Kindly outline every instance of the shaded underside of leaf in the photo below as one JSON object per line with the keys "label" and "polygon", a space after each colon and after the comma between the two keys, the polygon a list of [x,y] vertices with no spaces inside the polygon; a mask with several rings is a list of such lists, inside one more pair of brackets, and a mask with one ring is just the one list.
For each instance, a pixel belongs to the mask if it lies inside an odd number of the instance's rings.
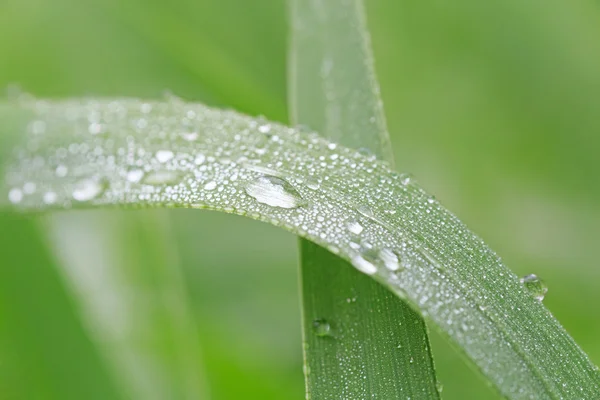
{"label": "shaded underside of leaf", "polygon": [[[209,208],[244,215],[278,225],[331,250],[377,280],[411,304],[447,335],[507,397],[515,398],[593,398],[600,388],[598,371],[542,304],[532,297],[496,255],[473,233],[407,176],[395,173],[384,163],[308,133],[269,122],[174,99],[163,102],[144,102],[136,100],[39,101],[23,98],[20,103],[6,106],[13,109],[15,121],[3,121],[1,130],[11,126],[18,128],[20,115],[29,114],[21,123],[20,132],[28,132],[21,147],[14,150],[15,161],[6,168],[0,204],[31,211],[47,209],[117,205]],[[260,195],[250,195],[247,188],[266,179],[274,183]],[[285,207],[268,205],[283,198]]]}
{"label": "shaded underside of leaf", "polygon": [[[349,263],[305,239],[300,239],[305,371],[307,398],[331,398],[360,399],[372,396],[383,398],[438,398],[435,374],[424,321],[415,311],[375,281],[353,269]],[[329,138],[350,147],[366,149],[392,163],[393,159],[373,66],[368,33],[361,1],[340,1],[318,2],[295,0],[291,2],[291,44],[289,60],[289,102],[294,123],[307,125]],[[320,335],[321,324],[332,330],[326,335]]]}

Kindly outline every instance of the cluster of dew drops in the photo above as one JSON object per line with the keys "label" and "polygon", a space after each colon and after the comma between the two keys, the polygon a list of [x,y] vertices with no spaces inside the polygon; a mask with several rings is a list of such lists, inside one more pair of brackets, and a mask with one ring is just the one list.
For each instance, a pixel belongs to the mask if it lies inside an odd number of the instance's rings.
{"label": "cluster of dew drops", "polygon": [[[217,209],[248,216],[282,226],[306,237],[349,259],[354,267],[363,273],[410,286],[427,275],[423,270],[436,264],[428,250],[419,246],[420,236],[411,235],[410,215],[432,216],[439,207],[438,202],[415,185],[411,174],[396,174],[366,151],[357,152],[331,143],[304,129],[292,129],[260,119],[246,117],[233,112],[186,104],[174,97],[165,102],[145,102],[134,100],[119,100],[47,102],[29,99],[23,107],[31,110],[33,116],[27,123],[26,143],[14,150],[14,161],[6,170],[4,199],[14,206],[26,210],[61,209],[114,204],[137,206],[167,205]],[[533,274],[520,281],[537,299],[542,300],[547,288]],[[423,305],[436,295],[420,289]],[[410,268],[423,271],[402,275]]]}
{"label": "cluster of dew drops", "polygon": [[[6,198],[15,207],[23,209],[73,208],[107,204],[166,204],[223,209],[280,224],[325,243],[335,253],[348,246],[352,264],[365,274],[374,274],[380,265],[393,272],[401,269],[400,253],[387,246],[377,247],[364,238],[375,219],[370,209],[344,200],[344,196],[327,194],[325,189],[330,178],[327,170],[345,166],[335,171],[339,182],[348,174],[354,187],[361,185],[360,170],[372,171],[374,158],[367,151],[353,152],[318,138],[316,134],[307,132],[302,136],[295,135],[293,130],[266,121],[247,118],[232,112],[214,110],[201,106],[188,106],[174,97],[167,102],[109,101],[93,101],[53,103],[31,99],[26,106],[32,109],[35,116],[27,125],[26,143],[14,151],[14,160],[5,176]],[[344,211],[347,218],[332,218],[327,209],[332,202]],[[402,175],[401,180],[406,186],[411,180],[410,175]],[[283,148],[284,137],[292,150]]]}

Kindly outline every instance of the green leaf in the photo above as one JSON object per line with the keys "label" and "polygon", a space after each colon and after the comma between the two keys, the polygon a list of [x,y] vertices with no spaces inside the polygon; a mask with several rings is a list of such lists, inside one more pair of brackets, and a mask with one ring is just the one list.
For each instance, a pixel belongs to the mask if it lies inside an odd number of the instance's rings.
{"label": "green leaf", "polygon": [[173,242],[169,240],[170,227],[167,213],[156,210],[142,212],[126,213],[113,210],[90,213],[58,213],[44,220],[49,240],[60,262],[62,274],[68,283],[89,336],[100,351],[116,382],[127,398],[160,399],[203,399],[208,397],[201,364],[202,356],[197,343],[197,334],[191,314]]}
{"label": "green leaf", "polygon": [[[142,102],[137,100],[33,101],[25,99],[13,106],[15,119],[27,112],[31,115],[21,122],[20,132],[29,131],[22,146],[14,150],[15,160],[6,167],[0,205],[28,211],[118,205],[208,208],[239,214],[278,225],[331,250],[405,299],[447,335],[505,396],[512,398],[593,398],[600,389],[600,376],[597,369],[541,303],[533,298],[493,251],[408,176],[393,172],[387,164],[311,134],[228,111],[217,110],[172,99],[166,102]],[[3,121],[1,129],[19,122]]]}
{"label": "green leaf", "polygon": [[88,399],[101,400],[126,398],[115,384],[105,364],[91,342],[77,317],[74,305],[65,292],[56,261],[41,238],[38,222],[31,218],[0,212],[0,250],[2,257],[0,268],[0,392],[5,399],[62,399],[71,400]]}
{"label": "green leaf", "polygon": [[[365,398],[372,394],[386,398],[437,398],[436,380],[425,323],[409,306],[366,276],[351,268],[348,262],[335,256],[307,240],[300,239],[305,369],[307,398]],[[391,162],[393,158],[374,69],[362,1],[334,1],[319,3],[303,0],[293,0],[292,5],[292,35],[290,55],[290,107],[294,122],[307,125],[331,139],[353,148],[369,149],[379,156]],[[331,329],[326,335],[319,335],[318,329]]]}

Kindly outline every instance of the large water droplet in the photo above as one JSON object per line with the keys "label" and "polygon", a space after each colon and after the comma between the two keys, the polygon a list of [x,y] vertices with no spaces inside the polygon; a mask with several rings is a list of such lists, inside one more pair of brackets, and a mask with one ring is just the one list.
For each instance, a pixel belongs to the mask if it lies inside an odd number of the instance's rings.
{"label": "large water droplet", "polygon": [[268,175],[264,175],[256,179],[248,184],[245,189],[247,194],[254,198],[260,203],[275,207],[288,208],[295,208],[304,204],[304,201],[296,189],[287,181],[278,177]]}
{"label": "large water droplet", "polygon": [[310,189],[315,190],[319,189],[320,185],[319,181],[313,178],[309,178],[306,182],[306,186]]}
{"label": "large water droplet", "polygon": [[150,185],[173,185],[179,183],[181,177],[180,173],[176,171],[163,170],[159,170],[148,173],[142,180],[142,183]]}
{"label": "large water droplet", "polygon": [[352,265],[357,269],[362,272],[368,275],[372,275],[377,272],[377,268],[374,263],[364,257],[360,255],[355,255],[351,260]]}
{"label": "large water droplet", "polygon": [[210,181],[204,185],[204,189],[209,191],[213,190],[218,186],[217,182],[213,181]]}
{"label": "large water droplet", "polygon": [[137,183],[141,181],[145,174],[143,170],[139,169],[133,169],[128,171],[126,177],[127,181],[131,182],[132,183]]}
{"label": "large water droplet", "polygon": [[387,269],[391,271],[397,271],[401,268],[400,262],[400,258],[396,252],[388,248],[382,248],[379,253],[379,257],[383,262]]}
{"label": "large water droplet", "polygon": [[364,229],[362,225],[358,222],[354,220],[347,222],[347,227],[349,232],[356,235],[360,235]]}
{"label": "large water droplet", "polygon": [[331,327],[329,323],[324,319],[320,318],[321,319],[315,319],[312,324],[313,330],[316,335],[321,337],[328,336],[331,334]]}
{"label": "large water droplet", "polygon": [[374,214],[372,210],[369,206],[365,205],[360,205],[357,207],[357,211],[364,216],[370,219],[374,219]]}
{"label": "large water droplet", "polygon": [[544,298],[548,290],[546,285],[538,276],[534,274],[530,274],[525,276],[520,279],[520,281],[526,288],[535,299],[541,302]]}
{"label": "large water droplet", "polygon": [[100,196],[108,186],[108,182],[104,179],[88,179],[90,178],[81,180],[75,184],[72,192],[72,196],[74,200],[81,202],[89,201]]}
{"label": "large water droplet", "polygon": [[161,163],[165,163],[172,159],[174,157],[174,153],[172,151],[166,150],[160,150],[156,152],[156,159]]}

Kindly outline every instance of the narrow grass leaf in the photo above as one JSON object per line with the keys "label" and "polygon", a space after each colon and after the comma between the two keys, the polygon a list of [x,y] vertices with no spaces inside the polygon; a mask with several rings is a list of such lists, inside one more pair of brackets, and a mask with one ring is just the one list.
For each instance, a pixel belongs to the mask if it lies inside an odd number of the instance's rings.
{"label": "narrow grass leaf", "polygon": [[72,300],[58,273],[59,269],[55,258],[49,251],[41,236],[37,221],[29,217],[0,212],[0,250],[2,257],[0,268],[0,398],[5,399],[15,399],[114,400],[127,398],[112,378],[108,367],[89,338],[78,317]]}
{"label": "narrow grass leaf", "polygon": [[62,274],[70,287],[87,331],[112,372],[112,377],[128,398],[159,399],[207,399],[207,388],[201,364],[202,359],[184,285],[180,275],[178,258],[169,237],[169,221],[165,211],[157,210],[129,213],[102,210],[94,213],[56,213],[43,220],[51,246],[60,262]]}
{"label": "narrow grass leaf", "polygon": [[135,207],[161,206],[207,208],[244,215],[280,226],[329,249],[398,294],[445,333],[506,396],[514,399],[539,398],[594,398],[600,390],[600,377],[597,369],[543,305],[531,295],[495,253],[436,200],[417,185],[412,177],[394,172],[386,163],[308,133],[235,113],[182,102],[174,98],[160,103],[121,99],[54,101],[24,100],[12,105],[11,117],[0,126],[25,132],[22,145],[13,150],[14,161],[6,167],[0,195],[0,207],[29,211],[124,205]]}
{"label": "narrow grass leaf", "polygon": [[[373,280],[352,268],[348,262],[305,239],[300,239],[305,371],[307,398],[334,398],[359,399],[375,396],[383,398],[438,398],[435,374],[425,324],[422,318],[405,303]],[[294,123],[307,125],[329,138],[347,146],[368,151],[392,163],[393,159],[374,70],[362,1],[344,1],[316,2],[305,0],[292,0],[291,5],[291,42],[289,62],[289,102]],[[349,222],[349,229],[360,235],[361,221]]]}

